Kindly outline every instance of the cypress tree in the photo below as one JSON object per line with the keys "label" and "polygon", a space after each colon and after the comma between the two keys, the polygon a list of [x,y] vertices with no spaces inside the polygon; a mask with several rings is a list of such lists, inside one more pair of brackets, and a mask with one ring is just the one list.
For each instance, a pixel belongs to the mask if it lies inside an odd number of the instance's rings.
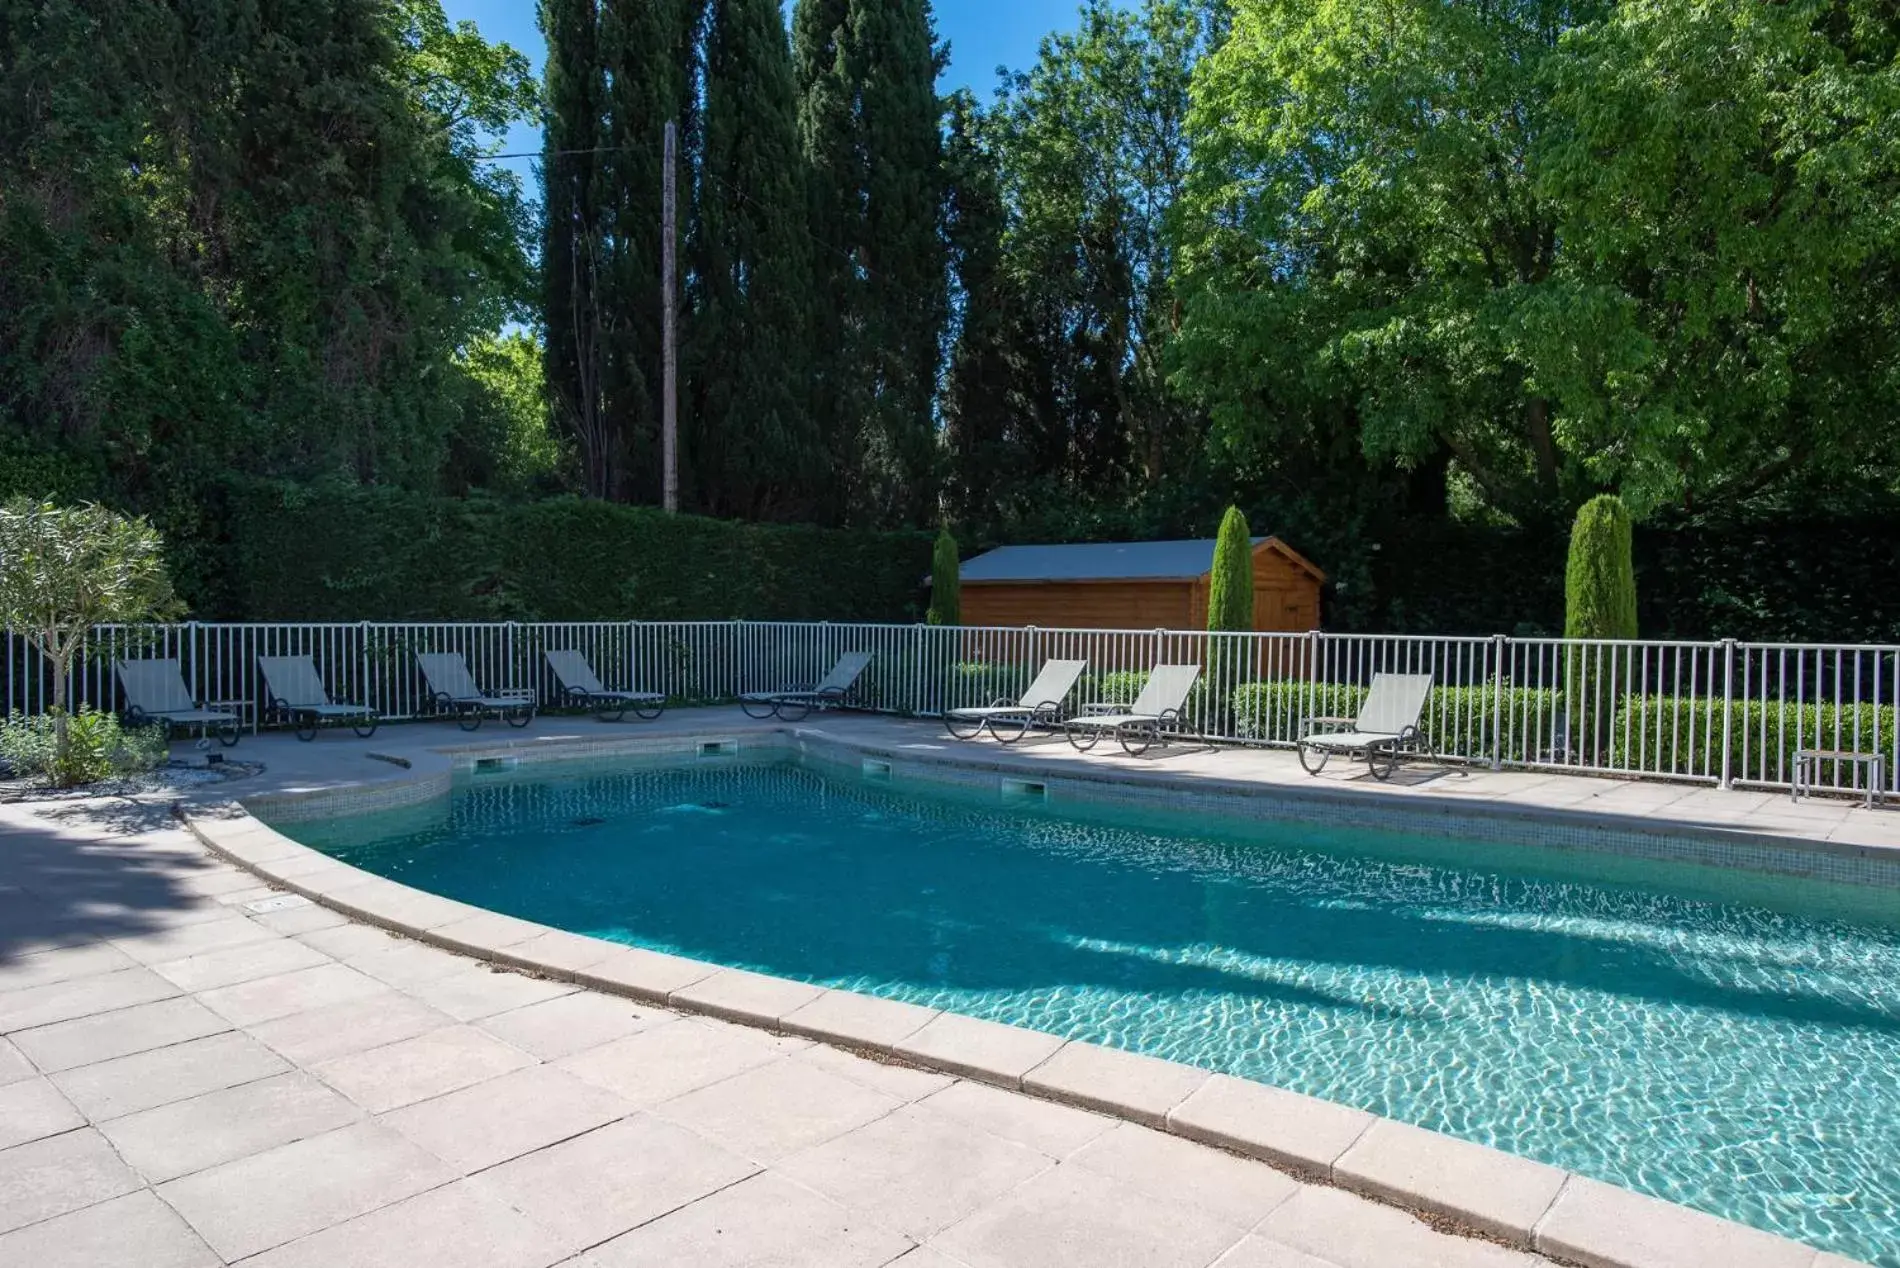
{"label": "cypress tree", "polygon": [[807,174],[807,228],[811,245],[811,282],[808,305],[810,346],[807,385],[810,415],[823,436],[824,448],[842,495],[828,503],[827,521],[838,522],[856,498],[862,458],[859,434],[868,399],[857,349],[859,282],[854,261],[861,232],[861,194],[864,178],[854,110],[855,93],[846,65],[848,0],[797,0],[791,33],[794,87],[798,97],[799,144]]}
{"label": "cypress tree", "polygon": [[960,568],[958,544],[947,528],[940,530],[934,546],[931,579],[931,596],[927,619],[932,625],[957,625],[961,623],[960,600]]}
{"label": "cypress tree", "polygon": [[939,64],[927,0],[800,0],[794,19],[794,75],[800,99],[800,138],[810,170],[809,229],[814,240],[814,313],[813,414],[826,426],[835,467],[858,474],[849,498],[858,518],[915,524],[933,513],[937,488],[937,446],[931,409],[947,307],[945,256],[939,226],[943,173],[935,79]]}
{"label": "cypress tree", "polygon": [[621,446],[608,432],[602,391],[606,352],[603,317],[606,256],[609,246],[604,220],[603,156],[606,88],[598,40],[596,0],[541,0],[540,23],[547,42],[543,173],[545,206],[542,261],[545,340],[545,377],[554,423],[574,436],[580,452],[584,485],[588,494],[605,499],[620,486]]}
{"label": "cypress tree", "polygon": [[1237,506],[1229,506],[1219,528],[1212,564],[1207,612],[1207,629],[1211,632],[1242,632],[1254,629],[1254,600],[1251,539],[1246,518]]}
{"label": "cypress tree", "polygon": [[945,144],[946,183],[944,228],[958,321],[949,361],[941,407],[948,465],[946,493],[952,515],[964,523],[988,521],[1011,506],[1019,462],[1011,460],[1018,392],[1015,354],[1022,345],[1020,327],[1024,307],[1004,267],[1003,244],[1006,219],[996,158],[983,139],[984,119],[972,93],[962,89],[949,100]]}
{"label": "cypress tree", "polygon": [[797,110],[786,34],[777,0],[714,0],[706,46],[703,137],[693,250],[695,287],[692,339],[693,381],[691,431],[686,445],[696,503],[706,513],[754,519],[807,518],[816,510],[828,462],[809,411],[807,310],[810,273],[803,166],[799,155]]}
{"label": "cypress tree", "polygon": [[1573,525],[1566,571],[1566,638],[1631,639],[1637,637],[1637,612],[1632,549],[1633,533],[1631,521],[1623,501],[1612,494],[1594,498],[1579,509]]}
{"label": "cypress tree", "polygon": [[944,183],[936,76],[940,66],[928,0],[851,0],[849,65],[858,88],[865,173],[863,237],[859,255],[865,275],[863,318],[866,368],[874,374],[875,402],[869,427],[876,457],[870,494],[889,522],[917,523],[932,513],[937,493],[937,449],[932,411],[947,304],[946,259],[938,224]]}
{"label": "cypress tree", "polygon": [[[1577,639],[1633,639],[1638,635],[1631,520],[1623,501],[1614,495],[1602,495],[1584,504],[1574,520],[1567,563],[1565,637]],[[1596,763],[1607,757],[1617,696],[1628,663],[1615,649],[1574,648],[1569,657],[1566,690],[1573,742],[1581,746],[1585,761]]]}
{"label": "cypress tree", "polygon": [[[605,135],[609,152],[602,156],[601,211],[611,232],[602,309],[606,359],[603,388],[606,429],[618,458],[617,479],[606,495],[620,501],[658,502],[661,488],[660,455],[662,320],[661,310],[663,129],[666,122],[679,120],[688,94],[690,75],[681,61],[688,7],[684,0],[640,0],[601,5],[598,42],[607,84]],[[676,172],[676,189],[689,191],[691,182]]]}

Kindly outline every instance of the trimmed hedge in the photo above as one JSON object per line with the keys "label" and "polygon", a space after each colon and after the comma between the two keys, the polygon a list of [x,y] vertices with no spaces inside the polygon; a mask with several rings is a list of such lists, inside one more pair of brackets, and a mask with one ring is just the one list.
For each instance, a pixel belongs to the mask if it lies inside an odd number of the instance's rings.
{"label": "trimmed hedge", "polygon": [[[1792,778],[1794,752],[1803,746],[1875,752],[1875,736],[1879,736],[1879,750],[1892,756],[1897,713],[1893,706],[1864,703],[1832,704],[1737,701],[1728,707],[1730,774],[1734,780],[1782,781]],[[1625,695],[1613,720],[1612,761],[1624,768],[1646,772],[1717,776],[1721,772],[1723,702],[1714,698]],[[1831,779],[1836,772],[1824,769],[1821,776]],[[1843,770],[1839,776],[1846,781],[1852,772]]]}
{"label": "trimmed hedge", "polygon": [[[480,498],[448,499],[364,486],[256,484],[230,490],[220,583],[199,598],[199,615],[254,620],[693,620],[914,621],[921,617],[922,580],[929,568],[932,538],[926,533],[865,532],[794,525],[738,523],[573,498],[517,503]],[[207,596],[219,610],[204,611]]]}
{"label": "trimmed hedge", "polygon": [[[1551,689],[1504,687],[1500,720],[1496,689],[1488,685],[1465,687],[1435,687],[1429,695],[1420,728],[1435,748],[1447,754],[1488,757],[1493,753],[1501,719],[1503,759],[1513,761],[1532,761],[1552,745],[1552,717],[1562,709],[1562,693]],[[1233,693],[1235,732],[1241,738],[1286,742],[1298,740],[1301,720],[1307,716],[1355,717],[1368,691],[1364,687],[1286,679],[1244,684]]]}

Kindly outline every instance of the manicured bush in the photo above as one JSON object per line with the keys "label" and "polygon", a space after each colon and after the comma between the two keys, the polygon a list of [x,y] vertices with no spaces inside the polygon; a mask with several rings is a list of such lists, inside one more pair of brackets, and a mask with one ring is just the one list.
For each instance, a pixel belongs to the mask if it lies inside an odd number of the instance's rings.
{"label": "manicured bush", "polygon": [[931,548],[929,535],[723,521],[576,498],[514,503],[485,498],[449,499],[353,485],[302,487],[263,482],[234,487],[230,494],[222,612],[198,609],[197,616],[260,620],[695,620],[916,621]]}
{"label": "manicured bush", "polygon": [[1247,520],[1238,507],[1229,506],[1219,528],[1211,569],[1207,613],[1207,629],[1211,632],[1246,632],[1254,629],[1254,600],[1252,546]]}
{"label": "manicured bush", "polygon": [[66,787],[95,782],[112,775],[134,773],[151,769],[164,759],[168,742],[162,727],[125,728],[114,714],[83,707],[66,719],[66,747],[62,754],[53,713],[28,716],[17,712],[0,722],[0,754],[19,775],[42,777],[55,786]]}
{"label": "manicured bush", "polygon": [[[1501,703],[1498,689],[1486,684],[1462,687],[1435,687],[1428,698],[1420,729],[1436,750],[1453,755],[1490,758],[1501,734],[1503,759],[1513,761],[1534,760],[1552,747],[1553,717],[1561,709],[1561,694],[1549,689],[1503,687]],[[1296,741],[1304,717],[1355,717],[1368,691],[1365,687],[1284,679],[1244,684],[1232,694],[1236,735],[1242,738],[1281,742]]]}
{"label": "manicured bush", "polygon": [[[1830,704],[1735,700],[1728,707],[1730,778],[1739,781],[1783,781],[1792,778],[1794,753],[1802,747],[1893,753],[1896,719],[1894,706],[1865,703]],[[1721,774],[1724,712],[1722,700],[1704,697],[1626,695],[1620,702],[1612,726],[1610,762],[1618,768],[1653,773],[1715,777]],[[1834,777],[1832,769],[1822,771],[1824,779]]]}
{"label": "manicured bush", "polygon": [[934,545],[931,570],[931,595],[927,618],[931,625],[961,625],[959,557],[957,541],[945,528],[938,535]]}
{"label": "manicured bush", "polygon": [[[1590,500],[1578,512],[1573,525],[1566,571],[1565,638],[1627,640],[1637,637],[1637,605],[1634,576],[1632,524],[1621,499],[1605,494]],[[1615,669],[1603,669],[1601,658],[1579,648],[1567,660],[1565,688],[1568,699],[1576,706],[1571,717],[1572,738],[1588,762],[1600,763],[1607,746],[1613,704],[1627,683]]]}

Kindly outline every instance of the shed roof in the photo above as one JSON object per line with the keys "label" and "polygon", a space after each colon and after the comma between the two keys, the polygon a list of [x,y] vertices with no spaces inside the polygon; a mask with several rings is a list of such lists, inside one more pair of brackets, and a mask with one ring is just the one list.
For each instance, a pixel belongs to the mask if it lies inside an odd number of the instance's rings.
{"label": "shed roof", "polygon": [[[1045,581],[1142,580],[1147,581],[1199,579],[1211,570],[1216,542],[1214,538],[1187,540],[1047,545],[1016,545],[1000,547],[966,561],[959,570],[963,583]],[[1319,570],[1271,536],[1251,539],[1256,550],[1269,543],[1304,569],[1320,577]]]}

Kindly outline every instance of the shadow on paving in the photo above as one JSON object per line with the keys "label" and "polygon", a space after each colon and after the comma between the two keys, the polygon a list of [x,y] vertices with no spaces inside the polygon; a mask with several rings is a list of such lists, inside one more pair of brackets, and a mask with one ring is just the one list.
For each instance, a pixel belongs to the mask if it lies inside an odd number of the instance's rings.
{"label": "shadow on paving", "polygon": [[202,904],[204,898],[188,887],[189,878],[220,866],[201,852],[152,841],[154,834],[178,829],[168,800],[98,799],[12,803],[0,818],[0,966],[32,953],[109,938],[136,936],[176,923],[166,916]]}

